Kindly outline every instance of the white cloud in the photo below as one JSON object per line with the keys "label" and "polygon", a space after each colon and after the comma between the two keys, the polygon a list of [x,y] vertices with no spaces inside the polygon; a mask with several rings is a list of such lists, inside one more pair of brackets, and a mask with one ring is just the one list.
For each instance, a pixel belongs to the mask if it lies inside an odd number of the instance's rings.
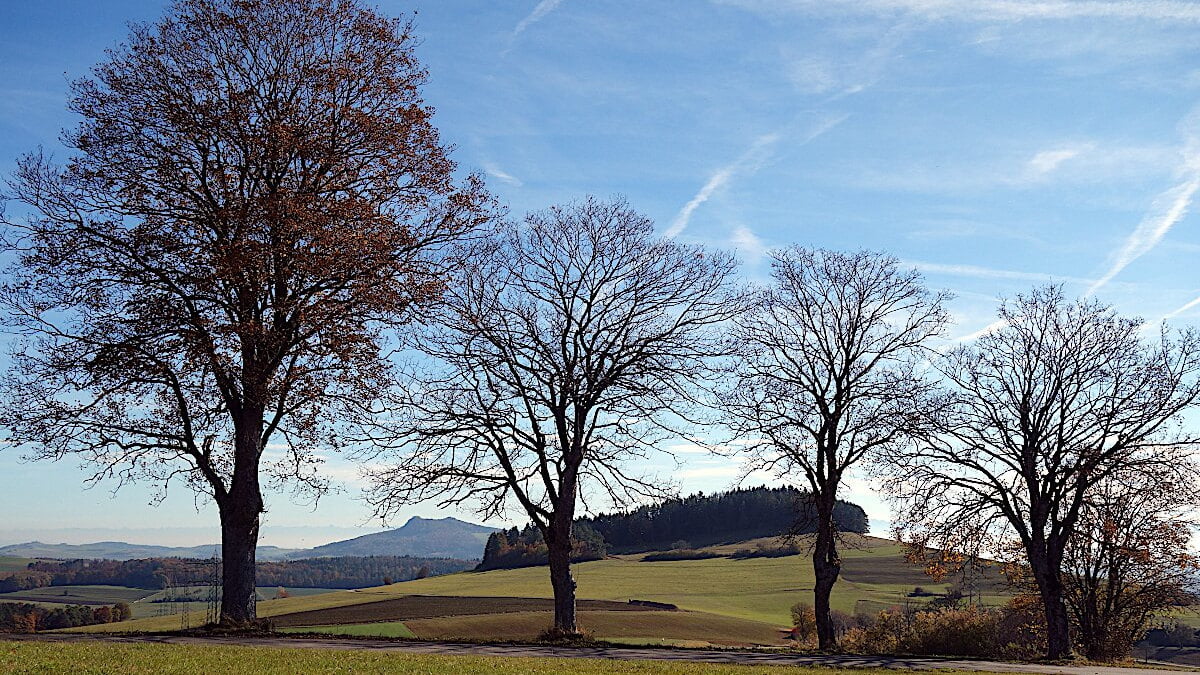
{"label": "white cloud", "polygon": [[724,3],[755,11],[774,14],[791,11],[826,14],[837,12],[865,15],[904,14],[931,21],[944,20],[974,22],[1014,22],[1032,20],[1064,20],[1085,18],[1200,23],[1200,4],[1178,0],[975,0],[968,2],[961,0],[717,0]]}
{"label": "white cloud", "polygon": [[757,263],[763,258],[768,248],[761,239],[749,228],[743,225],[735,228],[730,236],[730,245],[744,255],[748,262]]}
{"label": "white cloud", "polygon": [[[1198,297],[1163,316],[1162,320],[1170,319],[1182,314],[1200,305],[1200,297]],[[1147,323],[1148,327],[1151,324]]]}
{"label": "white cloud", "polygon": [[756,171],[769,155],[771,148],[779,141],[779,134],[773,133],[761,136],[740,156],[733,162],[715,171],[698,192],[685,205],[676,216],[669,228],[664,233],[665,237],[672,238],[680,234],[687,226],[692,215],[698,207],[709,199],[713,193],[725,186],[738,173]]}
{"label": "white cloud", "polygon": [[[664,233],[664,237],[671,238],[676,237],[686,229],[694,212],[716,192],[725,186],[736,176],[755,173],[770,157],[771,151],[781,138],[780,133],[771,133],[758,137],[747,150],[734,161],[713,173],[702,187],[682,208]],[[805,133],[796,144],[804,145],[829,131],[846,119],[848,115],[823,118]]]}
{"label": "white cloud", "polygon": [[689,454],[712,455],[711,451],[706,447],[692,443],[679,443],[670,445],[665,448],[666,451],[673,454]]}
{"label": "white cloud", "polygon": [[1178,145],[1135,145],[1095,140],[1062,142],[1043,149],[1007,150],[998,155],[942,156],[922,164],[903,159],[896,163],[874,165],[861,163],[830,168],[844,176],[850,184],[871,189],[943,194],[948,192],[1005,189],[1039,189],[1050,185],[1087,185],[1152,181],[1159,176],[1171,176],[1179,162],[1180,150]]}
{"label": "white cloud", "polygon": [[1008,324],[1004,319],[998,319],[980,329],[968,334],[956,337],[950,340],[951,343],[971,341],[983,336],[984,335],[1004,327]]}
{"label": "white cloud", "polygon": [[677,472],[676,476],[681,479],[712,478],[737,478],[742,475],[743,469],[741,463],[736,463],[719,466],[711,466],[683,469]]}
{"label": "white cloud", "polygon": [[1186,216],[1196,193],[1200,186],[1200,108],[1196,108],[1180,124],[1184,143],[1180,151],[1181,161],[1179,170],[1182,175],[1181,181],[1158,195],[1152,203],[1150,209],[1126,240],[1112,255],[1109,270],[1086,290],[1085,296],[1090,296],[1114,278],[1131,263],[1156,247],[1171,229]]}
{"label": "white cloud", "polygon": [[1035,272],[1030,272],[989,268],[980,266],[961,264],[946,264],[907,260],[902,260],[900,264],[915,268],[923,273],[928,274],[968,277],[982,279],[1008,279],[1046,283],[1067,283],[1092,284],[1096,280]]}
{"label": "white cloud", "polygon": [[503,170],[491,162],[484,162],[482,166],[486,174],[502,182],[515,187],[520,187],[524,184],[521,180]]}
{"label": "white cloud", "polygon": [[563,0],[541,0],[529,14],[518,23],[511,34],[513,40],[526,30],[531,25],[539,21],[559,6]]}
{"label": "white cloud", "polygon": [[789,59],[785,65],[787,77],[798,90],[804,93],[822,94],[833,90],[839,83],[840,79],[834,70],[834,65],[825,60],[805,56]]}
{"label": "white cloud", "polygon": [[1029,161],[1027,165],[1028,170],[1034,174],[1040,176],[1053,172],[1063,163],[1080,155],[1082,149],[1076,148],[1064,148],[1055,150],[1046,150],[1036,153]]}

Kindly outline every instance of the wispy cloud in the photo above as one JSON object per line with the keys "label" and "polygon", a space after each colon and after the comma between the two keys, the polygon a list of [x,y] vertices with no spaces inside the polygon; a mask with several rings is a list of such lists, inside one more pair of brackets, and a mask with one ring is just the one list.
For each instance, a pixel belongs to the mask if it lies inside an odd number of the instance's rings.
{"label": "wispy cloud", "polygon": [[743,225],[735,228],[730,237],[730,244],[744,256],[750,263],[757,264],[766,255],[767,245],[748,227]]}
{"label": "wispy cloud", "polygon": [[949,341],[952,343],[972,341],[987,334],[1004,327],[1008,324],[1004,319],[998,319],[980,329],[968,334],[953,338]]}
{"label": "wispy cloud", "polygon": [[1167,320],[1185,313],[1200,305],[1200,297],[1198,297],[1163,316],[1161,320]]}
{"label": "wispy cloud", "polygon": [[518,23],[513,30],[509,38],[509,47],[504,50],[503,54],[506,54],[511,48],[512,43],[527,29],[553,11],[564,1],[562,0],[540,0],[533,10]]}
{"label": "wispy cloud", "polygon": [[782,49],[785,76],[800,92],[808,94],[830,94],[822,103],[828,103],[863,92],[879,82],[896,57],[896,53],[912,29],[907,21],[891,27],[871,46],[860,53],[851,55],[841,52],[824,55],[813,55],[811,46],[787,46]]}
{"label": "wispy cloud", "polygon": [[676,477],[683,479],[708,478],[736,478],[741,476],[744,472],[742,465],[738,463],[726,465],[714,466],[698,467],[683,469],[676,473]]}
{"label": "wispy cloud", "polygon": [[667,446],[665,450],[672,454],[684,454],[711,455],[712,451],[707,447],[694,443],[678,443]]}
{"label": "wispy cloud", "polygon": [[904,260],[903,265],[915,268],[919,271],[926,274],[956,276],[983,279],[1007,279],[1048,283],[1065,283],[1094,284],[1095,280],[1054,274],[990,268],[980,266],[961,264],[945,264],[920,261]]}
{"label": "wispy cloud", "polygon": [[1200,4],[1178,0],[977,0],[970,2],[959,0],[721,0],[726,4],[764,12],[800,11],[826,14],[834,12],[874,15],[882,13],[902,13],[928,20],[952,20],[976,22],[1043,20],[1060,20],[1090,18],[1200,23]]}
{"label": "wispy cloud", "polygon": [[1183,175],[1181,182],[1159,194],[1152,203],[1149,211],[1122,245],[1111,257],[1112,261],[1107,272],[1087,289],[1085,296],[1090,296],[1113,279],[1131,263],[1156,247],[1171,229],[1186,216],[1200,184],[1200,109],[1196,109],[1181,123],[1184,139],[1184,145],[1180,152],[1182,157],[1180,171]]}
{"label": "wispy cloud", "polygon": [[780,137],[776,132],[758,137],[750,147],[731,163],[715,171],[702,187],[685,205],[676,216],[663,235],[671,239],[684,231],[696,209],[710,198],[715,192],[723,187],[737,174],[756,171],[770,154],[770,150],[778,141]]}
{"label": "wispy cloud", "polygon": [[[668,238],[676,237],[686,229],[694,212],[717,192],[737,176],[756,172],[770,156],[772,150],[781,138],[781,133],[770,133],[757,138],[745,152],[732,162],[715,171],[696,194],[680,210],[664,234]],[[823,118],[805,132],[795,144],[804,145],[831,130],[846,119],[848,115],[844,115]]]}
{"label": "wispy cloud", "polygon": [[1102,139],[1083,141],[1064,141],[1040,148],[1005,151],[998,155],[969,154],[965,157],[941,157],[918,164],[907,158],[882,164],[858,163],[854,165],[832,166],[829,171],[842,173],[851,184],[872,189],[943,194],[950,192],[1004,189],[1040,189],[1050,185],[1088,185],[1119,182],[1148,181],[1158,176],[1176,175],[1173,170],[1179,161],[1180,147],[1161,144],[1133,145]]}
{"label": "wispy cloud", "polygon": [[491,162],[485,161],[482,165],[486,174],[502,182],[515,187],[521,187],[524,183],[519,179],[503,170],[495,164]]}
{"label": "wispy cloud", "polygon": [[1065,162],[1080,155],[1083,150],[1079,148],[1062,148],[1051,150],[1044,150],[1037,153],[1027,163],[1027,170],[1038,176],[1042,176],[1052,172]]}
{"label": "wispy cloud", "polygon": [[1162,239],[1187,213],[1197,189],[1200,189],[1200,175],[1196,175],[1160,194],[1154,201],[1150,211],[1137,226],[1114,256],[1109,270],[1086,291],[1085,296],[1090,296],[1114,278],[1132,262],[1157,246]]}

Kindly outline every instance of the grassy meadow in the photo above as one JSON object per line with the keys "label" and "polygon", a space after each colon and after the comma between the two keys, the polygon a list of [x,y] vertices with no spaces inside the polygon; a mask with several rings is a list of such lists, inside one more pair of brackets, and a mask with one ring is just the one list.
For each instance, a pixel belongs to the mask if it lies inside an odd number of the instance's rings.
{"label": "grassy meadow", "polygon": [[110,605],[122,602],[133,604],[154,594],[153,590],[104,585],[66,585],[39,588],[0,594],[0,602],[26,602],[42,604],[81,605]]}
{"label": "grassy meadow", "polygon": [[35,559],[9,556],[0,556],[0,573],[7,573],[24,571],[30,563],[35,562]]}
{"label": "grassy meadow", "polygon": [[498,675],[545,675],[551,673],[568,673],[582,675],[873,675],[896,672],[879,669],[844,669],[730,665],[680,662],[624,661],[601,659],[453,656],[388,653],[366,650],[346,651],[223,646],[196,646],[157,644],[119,644],[95,642],[65,644],[0,641],[0,673],[36,673],[69,672],[84,675],[96,675],[112,673],[181,675],[217,672],[251,672],[278,675],[365,672],[405,675],[457,675],[465,672],[494,673]]}
{"label": "grassy meadow", "polygon": [[[144,589],[117,586],[97,585],[65,585],[39,588],[0,594],[0,602],[30,603],[50,607],[58,605],[111,605],[123,602],[129,603],[133,611],[134,619],[157,619],[169,623],[174,630],[180,627],[180,614],[186,611],[199,617],[207,611],[208,587],[183,587],[166,590]],[[336,589],[306,588],[302,589],[286,589],[291,597],[305,597],[331,592]],[[258,592],[260,599],[274,598],[278,591],[278,587],[259,587]]]}

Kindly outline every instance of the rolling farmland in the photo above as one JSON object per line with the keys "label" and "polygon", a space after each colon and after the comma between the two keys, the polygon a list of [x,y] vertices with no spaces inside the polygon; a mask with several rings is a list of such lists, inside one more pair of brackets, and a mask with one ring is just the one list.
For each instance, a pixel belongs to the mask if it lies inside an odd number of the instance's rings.
{"label": "rolling farmland", "polygon": [[[598,638],[645,643],[690,644],[777,644],[781,628],[790,624],[790,606],[811,599],[812,574],[807,555],[740,559],[724,558],[646,563],[636,554],[574,565],[583,627]],[[545,566],[518,569],[459,573],[373,588],[259,602],[259,615],[290,631],[307,630],[335,634],[485,639],[531,639],[551,623],[550,586]],[[833,591],[834,608],[847,612],[874,612],[886,607],[926,601],[908,596],[916,585],[936,593],[948,589],[948,583],[935,584],[917,567],[906,561],[896,543],[869,537],[857,537],[845,551],[843,577]],[[178,617],[154,617],[121,623],[73,629],[92,632],[178,629]],[[627,604],[632,599],[674,604],[678,612],[650,611]],[[993,580],[986,585],[984,602],[1003,603],[1003,589]],[[723,556],[756,543],[744,542],[711,548]]]}

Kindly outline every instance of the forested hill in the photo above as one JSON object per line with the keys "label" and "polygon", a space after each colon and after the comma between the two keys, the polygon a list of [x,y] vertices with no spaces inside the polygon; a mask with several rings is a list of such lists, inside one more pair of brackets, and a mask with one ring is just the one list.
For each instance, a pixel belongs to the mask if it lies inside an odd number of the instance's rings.
{"label": "forested hill", "polygon": [[[30,563],[26,569],[0,577],[0,592],[4,593],[52,586],[75,585],[108,585],[155,589],[171,586],[207,585],[217,571],[213,560],[163,558],[121,561],[105,560],[37,561]],[[474,563],[457,559],[399,556],[369,556],[365,557],[333,557],[286,561],[258,561],[257,578],[259,585],[268,586],[333,588],[360,588],[462,571],[473,567]]]}
{"label": "forested hill", "polygon": [[[578,520],[602,535],[611,552],[618,553],[670,549],[676,542],[687,541],[692,547],[793,533],[815,532],[812,505],[807,493],[792,487],[756,487],[706,495],[701,493],[652,505],[642,506],[626,513],[606,514]],[[869,520],[864,510],[855,504],[838,499],[834,518],[842,532],[867,533]]]}

